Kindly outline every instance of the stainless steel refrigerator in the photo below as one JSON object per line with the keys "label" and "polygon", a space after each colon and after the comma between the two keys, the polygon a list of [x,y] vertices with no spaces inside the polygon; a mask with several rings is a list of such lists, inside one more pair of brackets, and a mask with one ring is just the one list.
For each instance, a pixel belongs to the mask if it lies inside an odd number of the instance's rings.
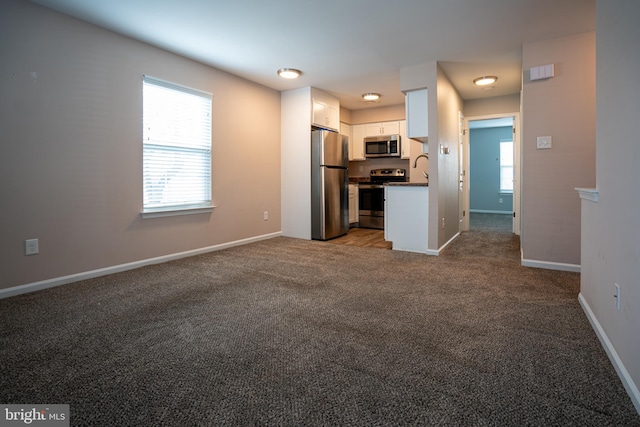
{"label": "stainless steel refrigerator", "polygon": [[348,194],[348,137],[335,132],[324,130],[311,130],[311,177],[312,239],[319,240],[326,240],[347,234],[349,227]]}

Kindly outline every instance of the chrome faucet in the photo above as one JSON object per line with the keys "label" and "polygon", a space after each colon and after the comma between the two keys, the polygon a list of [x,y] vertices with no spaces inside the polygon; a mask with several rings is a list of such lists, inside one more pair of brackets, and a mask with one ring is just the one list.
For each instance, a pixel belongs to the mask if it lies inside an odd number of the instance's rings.
{"label": "chrome faucet", "polygon": [[418,155],[415,160],[413,166],[413,168],[416,168],[417,166],[417,162],[419,158],[424,157],[428,160],[429,158],[427,153],[423,153],[423,154]]}

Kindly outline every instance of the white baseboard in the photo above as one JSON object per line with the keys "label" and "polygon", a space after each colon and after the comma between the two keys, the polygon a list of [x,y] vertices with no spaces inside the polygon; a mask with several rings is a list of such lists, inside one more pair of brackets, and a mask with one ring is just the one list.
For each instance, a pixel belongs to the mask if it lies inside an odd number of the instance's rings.
{"label": "white baseboard", "polygon": [[581,266],[579,265],[563,263],[558,263],[554,262],[525,259],[521,257],[521,265],[527,267],[540,268],[545,269],[565,271],[576,272],[581,272]]}
{"label": "white baseboard", "polygon": [[514,212],[510,211],[490,210],[484,210],[474,209],[470,209],[469,212],[472,213],[482,213],[501,214],[510,215]]}
{"label": "white baseboard", "polygon": [[221,244],[162,256],[138,261],[65,276],[32,283],[26,284],[4,289],[0,289],[0,299],[62,285],[78,281],[107,275],[138,268],[149,265],[157,264],[174,260],[220,250],[232,247],[269,239],[281,236],[282,232],[277,232]]}
{"label": "white baseboard", "polygon": [[631,377],[606,334],[604,330],[599,323],[589,305],[581,293],[580,292],[578,299],[590,323],[616,371],[636,410],[640,415],[640,393],[638,388]]}
{"label": "white baseboard", "polygon": [[460,232],[458,232],[450,239],[437,250],[428,250],[427,254],[439,256],[441,252],[457,238],[460,236]]}

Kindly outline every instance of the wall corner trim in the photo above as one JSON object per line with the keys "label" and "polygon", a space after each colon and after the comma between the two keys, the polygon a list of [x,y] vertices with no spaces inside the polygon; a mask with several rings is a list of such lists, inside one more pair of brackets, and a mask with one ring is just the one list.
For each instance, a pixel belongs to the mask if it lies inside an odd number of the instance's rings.
{"label": "wall corner trim", "polygon": [[633,381],[629,373],[626,369],[622,361],[619,357],[614,347],[608,338],[604,330],[601,326],[583,295],[580,292],[578,299],[583,310],[612,364],[631,400],[638,414],[640,414],[640,392],[637,386]]}
{"label": "wall corner trim", "polygon": [[597,189],[593,188],[575,188],[576,192],[577,190],[581,199],[587,200],[598,203],[598,197],[599,193]]}
{"label": "wall corner trim", "polygon": [[281,236],[281,232],[267,234],[253,237],[202,248],[142,260],[103,268],[74,274],[70,275],[12,287],[4,289],[0,289],[0,299],[6,298],[45,289],[75,282],[139,268],[145,266],[166,262],[206,253],[269,239]]}

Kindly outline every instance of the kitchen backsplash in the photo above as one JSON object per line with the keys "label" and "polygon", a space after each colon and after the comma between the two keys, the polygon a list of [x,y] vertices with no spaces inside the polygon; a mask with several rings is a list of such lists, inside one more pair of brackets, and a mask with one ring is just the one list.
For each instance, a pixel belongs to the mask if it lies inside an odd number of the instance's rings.
{"label": "kitchen backsplash", "polygon": [[370,159],[362,161],[349,161],[349,178],[364,177],[368,178],[372,169],[393,168],[402,168],[407,170],[407,178],[409,178],[411,171],[409,159],[379,158],[380,159]]}

